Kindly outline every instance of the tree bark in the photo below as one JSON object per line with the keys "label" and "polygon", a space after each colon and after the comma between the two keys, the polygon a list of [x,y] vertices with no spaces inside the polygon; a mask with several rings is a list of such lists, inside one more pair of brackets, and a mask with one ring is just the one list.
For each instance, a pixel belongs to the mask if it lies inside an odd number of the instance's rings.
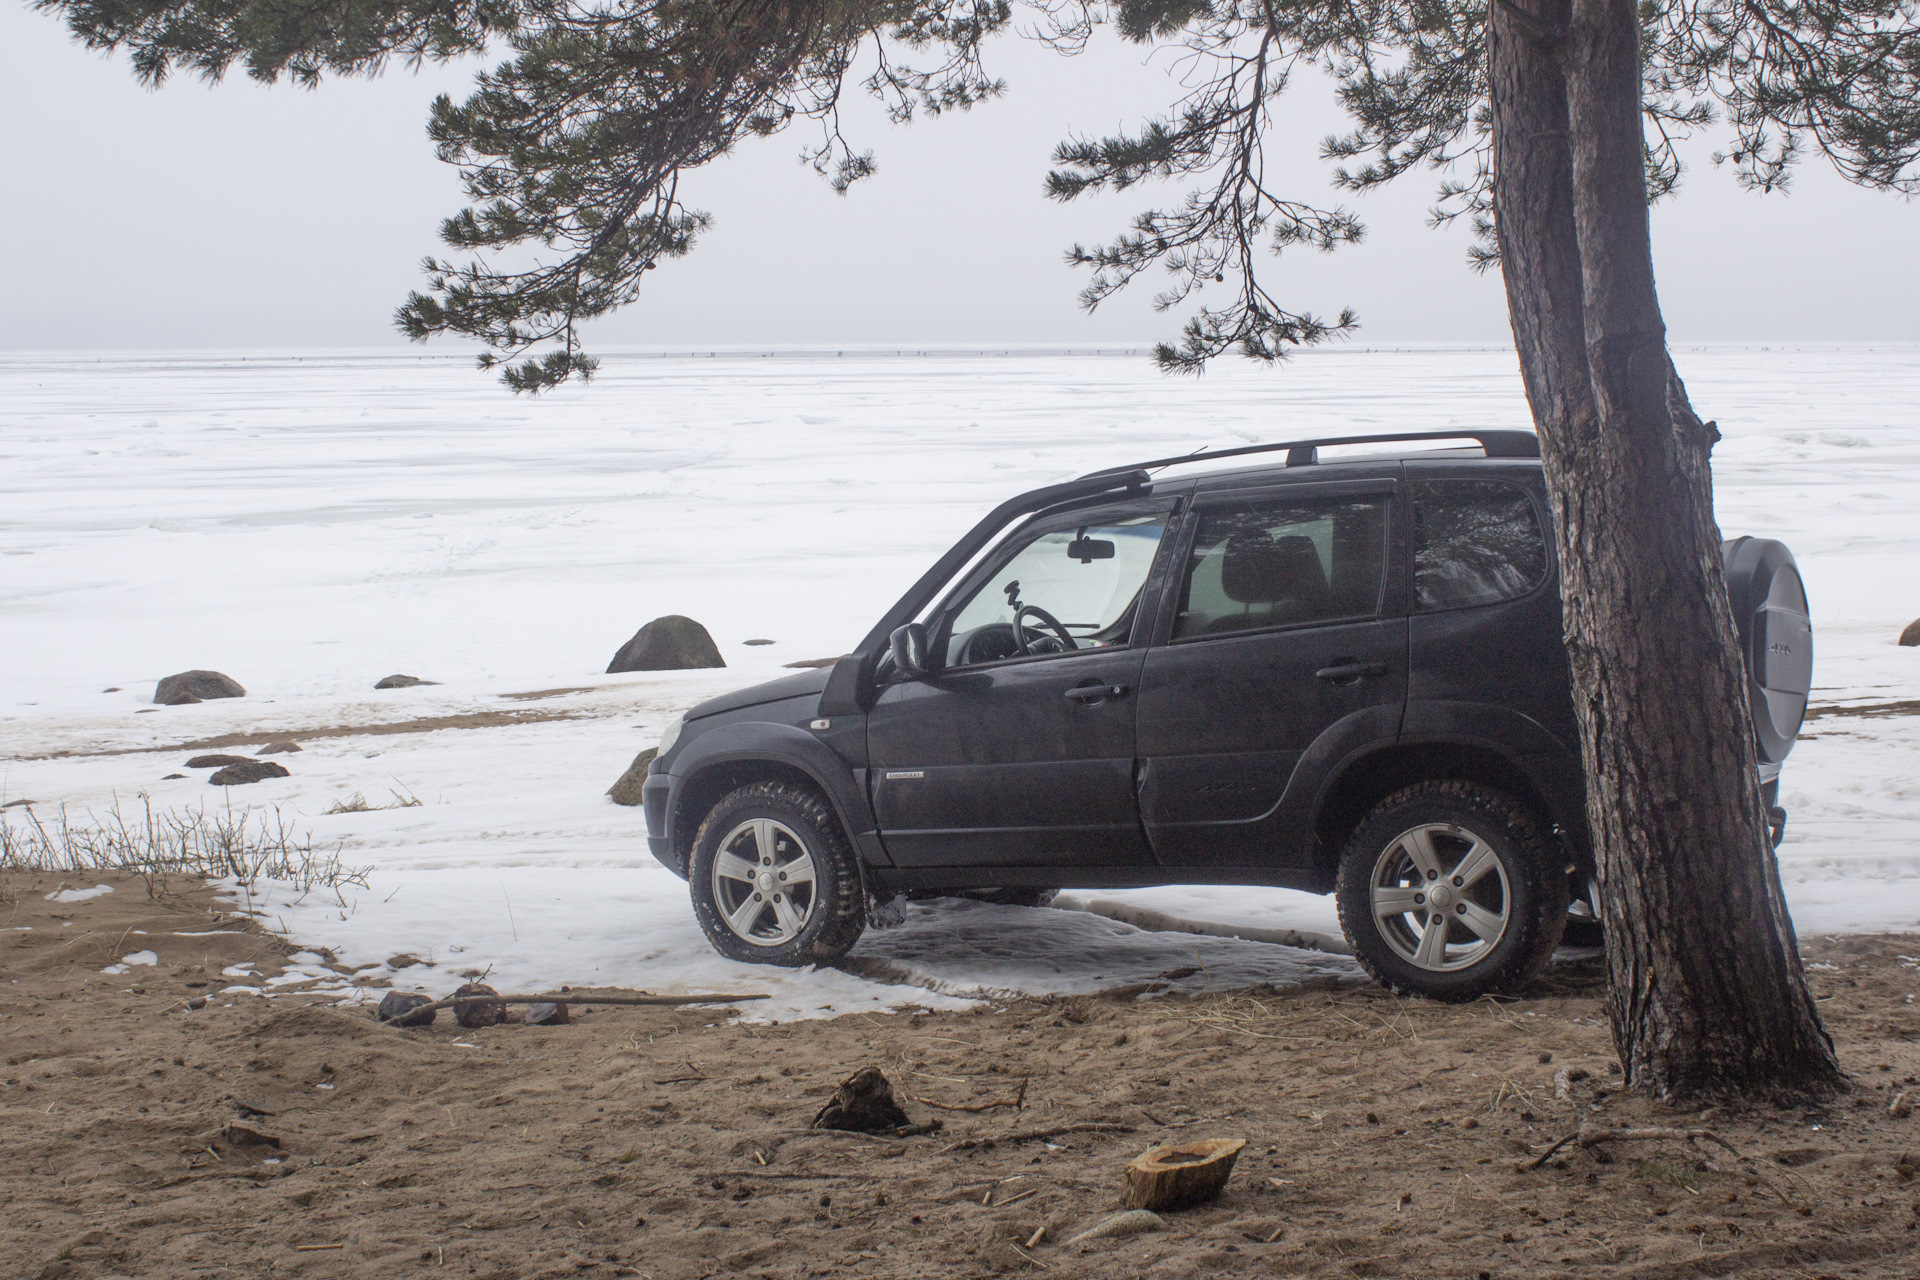
{"label": "tree bark", "polygon": [[1552,498],[1564,611],[1606,941],[1611,1028],[1628,1084],[1674,1101],[1705,1096],[1821,1097],[1845,1082],[1808,992],[1764,820],[1756,746],[1712,506],[1709,452],[1718,433],[1695,416],[1669,357],[1653,277],[1642,142],[1639,31],[1634,0],[1493,0],[1490,39],[1496,225],[1512,325]]}

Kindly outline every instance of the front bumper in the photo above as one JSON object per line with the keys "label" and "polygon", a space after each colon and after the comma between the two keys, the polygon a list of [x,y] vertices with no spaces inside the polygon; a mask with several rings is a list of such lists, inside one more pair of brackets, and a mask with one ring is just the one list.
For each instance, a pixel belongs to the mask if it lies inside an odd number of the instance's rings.
{"label": "front bumper", "polygon": [[686,874],[686,869],[673,850],[672,834],[669,828],[670,803],[673,786],[673,776],[662,773],[651,773],[643,783],[642,802],[647,824],[649,850],[654,858],[683,878]]}

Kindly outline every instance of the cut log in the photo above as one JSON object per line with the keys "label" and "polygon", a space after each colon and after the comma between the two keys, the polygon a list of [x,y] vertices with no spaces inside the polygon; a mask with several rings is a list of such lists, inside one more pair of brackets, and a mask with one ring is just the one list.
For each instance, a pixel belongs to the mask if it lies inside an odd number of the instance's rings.
{"label": "cut log", "polygon": [[1219,1196],[1246,1141],[1237,1139],[1214,1139],[1154,1147],[1126,1166],[1126,1202],[1131,1208],[1157,1211],[1189,1207]]}
{"label": "cut log", "polygon": [[863,1132],[891,1131],[909,1125],[909,1118],[895,1101],[889,1080],[876,1068],[867,1065],[842,1082],[833,1096],[814,1118],[811,1127],[815,1129]]}

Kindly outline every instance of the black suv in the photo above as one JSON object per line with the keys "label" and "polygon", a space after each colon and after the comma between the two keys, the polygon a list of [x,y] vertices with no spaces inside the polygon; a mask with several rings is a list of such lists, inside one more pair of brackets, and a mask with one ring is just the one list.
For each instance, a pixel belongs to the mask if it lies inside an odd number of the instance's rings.
{"label": "black suv", "polygon": [[[931,568],[850,654],[833,665],[708,700],[668,730],[644,787],[652,853],[690,882],[694,910],[715,948],[736,960],[792,965],[834,962],[854,944],[878,901],[963,892],[1037,905],[1058,885],[1259,884],[1333,893],[1354,955],[1391,989],[1458,1000],[1526,983],[1571,928],[1596,940],[1583,786],[1538,439],[1522,431],[1388,434],[1257,446],[1115,468],[1024,494],[998,507]],[[1784,825],[1776,778],[1803,716],[1811,675],[1811,629],[1793,557],[1779,542],[1741,538],[1725,545],[1776,845]],[[1471,440],[1472,445],[1323,462],[1322,446]],[[1178,465],[1264,452],[1259,465],[1168,479]]]}

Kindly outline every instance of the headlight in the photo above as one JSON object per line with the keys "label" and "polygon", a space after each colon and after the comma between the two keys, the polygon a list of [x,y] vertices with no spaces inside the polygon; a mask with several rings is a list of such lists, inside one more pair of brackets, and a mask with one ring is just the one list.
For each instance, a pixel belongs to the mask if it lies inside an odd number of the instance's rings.
{"label": "headlight", "polygon": [[663,757],[671,751],[681,733],[685,722],[683,716],[677,718],[665,729],[657,749],[657,757]]}

